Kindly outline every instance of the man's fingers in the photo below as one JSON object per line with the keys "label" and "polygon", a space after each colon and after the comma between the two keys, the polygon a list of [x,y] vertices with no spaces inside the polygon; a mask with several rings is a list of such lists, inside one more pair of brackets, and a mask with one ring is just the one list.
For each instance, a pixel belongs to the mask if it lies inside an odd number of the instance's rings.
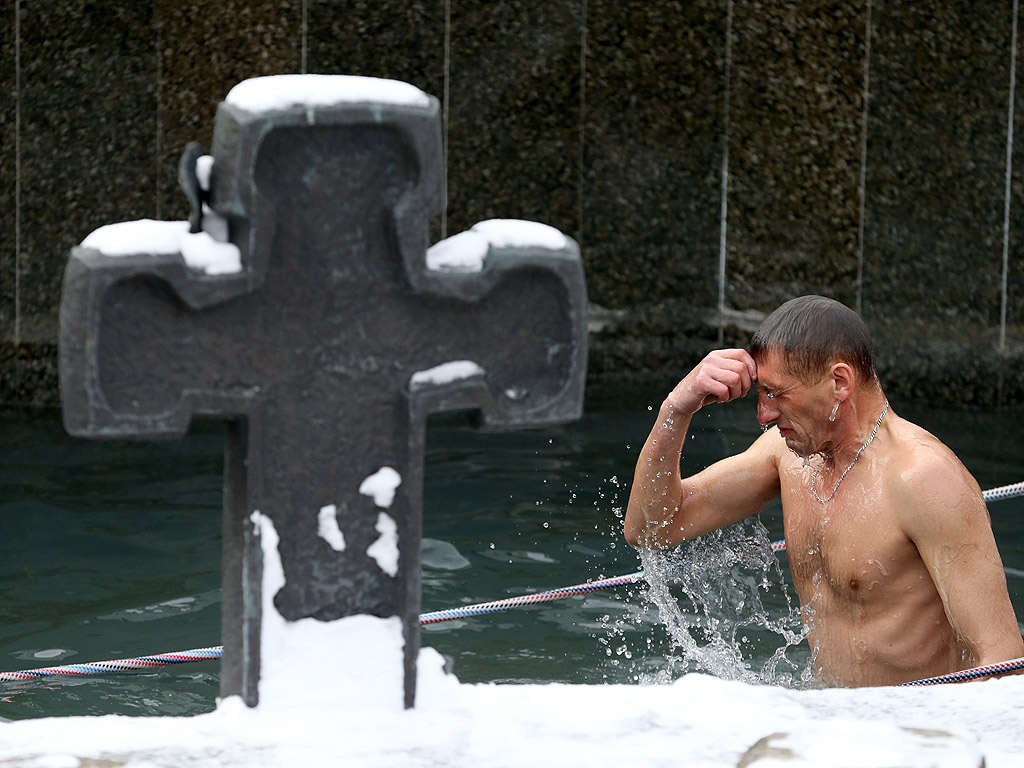
{"label": "man's fingers", "polygon": [[748,369],[751,380],[756,380],[757,376],[757,366],[751,355],[744,349],[731,349],[719,350],[711,354],[719,354],[724,359],[731,359],[742,363]]}
{"label": "man's fingers", "polygon": [[740,349],[730,349],[713,351],[704,361],[709,364],[718,367],[725,371],[732,371],[740,375],[742,390],[737,396],[741,396],[746,393],[757,379],[757,370],[756,363],[746,350]]}
{"label": "man's fingers", "polygon": [[756,365],[750,355],[743,349],[714,350],[708,354],[670,394],[666,401],[672,408],[691,413],[710,402],[726,402],[744,396],[756,380]]}
{"label": "man's fingers", "polygon": [[753,381],[749,367],[742,361],[729,358],[717,360],[715,366],[708,370],[709,379],[721,383],[725,388],[725,392],[716,391],[720,402],[738,398],[744,396],[752,386]]}
{"label": "man's fingers", "polygon": [[744,365],[718,365],[708,366],[702,369],[696,381],[696,387],[699,394],[703,395],[701,405],[710,402],[726,402],[744,396],[751,386],[751,382],[748,371]]}
{"label": "man's fingers", "polygon": [[732,398],[729,386],[718,378],[707,378],[702,384],[701,390],[706,393],[700,405],[703,405],[714,402],[727,402]]}

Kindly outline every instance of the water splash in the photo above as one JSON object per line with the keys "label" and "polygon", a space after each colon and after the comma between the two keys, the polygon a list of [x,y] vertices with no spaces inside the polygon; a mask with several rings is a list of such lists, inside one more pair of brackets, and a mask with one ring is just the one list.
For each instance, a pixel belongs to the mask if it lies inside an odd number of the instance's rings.
{"label": "water splash", "polygon": [[754,518],[705,535],[670,551],[640,552],[648,588],[646,593],[671,641],[664,670],[656,676],[662,679],[695,670],[725,679],[799,687],[812,683],[811,666],[799,607],[794,605],[776,555],[772,552],[766,528]]}

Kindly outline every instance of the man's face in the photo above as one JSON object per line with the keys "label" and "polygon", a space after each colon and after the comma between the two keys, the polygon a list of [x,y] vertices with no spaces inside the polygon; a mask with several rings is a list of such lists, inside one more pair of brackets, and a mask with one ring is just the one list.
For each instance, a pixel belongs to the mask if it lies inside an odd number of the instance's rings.
{"label": "man's face", "polygon": [[757,389],[758,393],[757,414],[759,423],[764,427],[776,424],[789,449],[801,457],[807,457],[822,451],[826,446],[827,417],[833,404],[827,386],[827,377],[814,384],[808,384],[787,372],[781,363],[779,354],[770,354],[762,357],[757,366]]}

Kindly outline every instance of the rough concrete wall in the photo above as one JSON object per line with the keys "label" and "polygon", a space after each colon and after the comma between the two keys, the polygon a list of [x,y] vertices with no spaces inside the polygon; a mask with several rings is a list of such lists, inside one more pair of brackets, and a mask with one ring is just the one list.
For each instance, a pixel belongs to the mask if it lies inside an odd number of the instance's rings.
{"label": "rough concrete wall", "polygon": [[641,378],[669,383],[718,342],[744,344],[756,319],[785,299],[807,292],[825,293],[859,309],[875,333],[883,382],[892,393],[974,404],[1024,403],[1023,149],[1009,118],[1021,119],[1020,97],[1010,101],[1015,68],[1013,0],[979,4],[958,0],[882,3],[875,0],[688,1],[532,0],[327,0],[134,3],[6,0],[0,11],[0,382],[2,401],[53,401],[55,328],[60,277],[70,247],[101,224],[133,218],[185,218],[186,204],[175,183],[177,157],[187,140],[209,143],[215,105],[241,78],[281,72],[349,73],[405,79],[442,99],[446,131],[449,207],[433,233],[450,235],[488,217],[530,218],[550,223],[581,241],[595,313],[590,375]]}

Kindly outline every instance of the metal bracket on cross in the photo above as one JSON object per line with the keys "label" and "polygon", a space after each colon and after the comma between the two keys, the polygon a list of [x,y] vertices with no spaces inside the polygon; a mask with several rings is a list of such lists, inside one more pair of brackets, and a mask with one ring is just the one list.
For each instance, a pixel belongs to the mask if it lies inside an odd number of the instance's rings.
{"label": "metal bracket on cross", "polygon": [[[263,696],[269,609],[284,626],[331,625],[358,614],[399,620],[405,649],[398,651],[405,689],[394,694],[407,707],[414,703],[419,630],[421,506],[425,420],[432,411],[474,410],[485,428],[506,429],[564,422],[581,413],[586,361],[586,291],[577,244],[550,227],[530,222],[487,222],[429,248],[428,222],[445,206],[444,177],[438,101],[407,84],[366,78],[314,76],[280,76],[244,81],[219,106],[210,158],[189,149],[180,175],[194,210],[191,222],[132,222],[100,228],[72,251],[65,273],[60,320],[60,380],[66,429],[74,435],[97,438],[169,438],[183,436],[194,416],[215,416],[228,422],[225,471],[222,695],[240,695],[252,706]],[[276,542],[272,589],[264,571],[268,529]]]}

